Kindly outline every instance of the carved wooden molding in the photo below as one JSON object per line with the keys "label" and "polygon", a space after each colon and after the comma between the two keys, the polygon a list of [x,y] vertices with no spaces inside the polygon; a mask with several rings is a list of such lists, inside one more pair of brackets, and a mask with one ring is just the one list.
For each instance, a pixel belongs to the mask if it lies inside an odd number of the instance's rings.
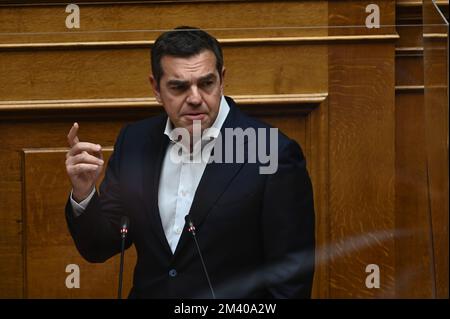
{"label": "carved wooden molding", "polygon": [[[412,0],[410,1],[397,1],[396,6],[399,7],[405,7],[420,6],[420,8],[423,4],[423,1],[421,0],[414,1]],[[435,0],[436,4],[440,6],[447,6],[449,5],[448,0]]]}
{"label": "carved wooden molding", "polygon": [[422,5],[422,1],[420,0],[418,1],[397,1],[396,4],[397,7],[421,7]]}
{"label": "carved wooden molding", "polygon": [[397,85],[399,86],[395,86],[395,89],[396,93],[415,92],[423,92],[425,88],[425,86],[423,85]]}
{"label": "carved wooden molding", "polygon": [[423,53],[423,51],[424,49],[422,45],[421,47],[399,47],[395,48],[396,53]]}
{"label": "carved wooden molding", "polygon": [[[78,0],[75,4],[82,5],[102,5],[133,4],[148,4],[155,3],[153,4],[170,3],[203,3],[207,2],[211,3],[228,2],[257,2],[262,0],[196,0],[159,0],[135,1],[113,0]],[[0,6],[32,6],[55,5],[68,5],[61,0],[28,0],[28,4],[24,1],[6,1],[0,5]]]}
{"label": "carved wooden molding", "polygon": [[423,36],[424,39],[444,39],[448,37],[448,34],[444,33],[424,33]]}
{"label": "carved wooden molding", "polygon": [[419,57],[423,57],[424,52],[424,48],[422,47],[396,47],[395,50],[396,58],[407,57],[415,57],[413,56]]}
{"label": "carved wooden molding", "polygon": [[[297,37],[284,37],[262,38],[240,38],[220,39],[219,42],[224,46],[247,45],[253,44],[257,45],[270,44],[284,44],[317,42],[322,43],[348,41],[380,41],[395,40],[399,38],[399,34],[382,34],[378,35],[359,35],[325,36]],[[154,43],[154,41],[143,41],[106,41],[74,42],[37,43],[22,43],[0,44],[0,50],[31,49],[29,50],[42,49],[71,49],[117,47],[141,47],[150,48]]]}
{"label": "carved wooden molding", "polygon": [[[59,110],[78,110],[101,109],[140,109],[159,108],[162,106],[152,97],[146,98],[122,98],[100,99],[84,99],[62,100],[52,100],[8,101],[0,101],[0,111],[4,111]],[[328,93],[313,93],[311,94],[286,94],[264,95],[236,95],[232,98],[240,105],[250,107],[260,105],[289,105],[308,104],[321,104],[327,97]]]}

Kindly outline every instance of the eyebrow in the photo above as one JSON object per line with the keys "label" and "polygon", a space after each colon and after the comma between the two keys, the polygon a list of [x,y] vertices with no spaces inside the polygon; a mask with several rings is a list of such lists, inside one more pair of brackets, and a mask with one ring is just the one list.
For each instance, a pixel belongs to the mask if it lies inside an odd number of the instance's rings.
{"label": "eyebrow", "polygon": [[210,73],[204,76],[199,78],[199,82],[210,80],[212,80],[216,79],[216,75],[214,73]]}
{"label": "eyebrow", "polygon": [[[167,83],[167,85],[172,86],[184,86],[189,85],[189,81],[172,79],[174,80],[169,80]],[[213,80],[217,78],[215,74],[214,73],[210,73],[206,75],[199,78],[198,81],[198,82],[202,82],[210,80]]]}
{"label": "eyebrow", "polygon": [[167,85],[172,86],[185,86],[189,84],[189,82],[188,81],[178,80],[169,80],[167,83]]}

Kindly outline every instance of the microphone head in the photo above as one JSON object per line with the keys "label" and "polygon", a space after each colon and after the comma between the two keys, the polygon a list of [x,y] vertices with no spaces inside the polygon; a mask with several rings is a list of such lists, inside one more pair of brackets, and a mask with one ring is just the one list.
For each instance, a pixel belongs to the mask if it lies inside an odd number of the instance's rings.
{"label": "microphone head", "polygon": [[122,216],[121,221],[121,228],[123,229],[127,229],[129,225],[129,218],[126,216]]}
{"label": "microphone head", "polygon": [[123,239],[125,239],[127,232],[128,234],[129,220],[127,216],[122,216],[121,221],[121,225],[120,232]]}
{"label": "microphone head", "polygon": [[188,227],[188,231],[192,233],[195,237],[196,232],[195,234],[195,227],[191,219],[189,214],[185,216],[185,220],[186,224]]}

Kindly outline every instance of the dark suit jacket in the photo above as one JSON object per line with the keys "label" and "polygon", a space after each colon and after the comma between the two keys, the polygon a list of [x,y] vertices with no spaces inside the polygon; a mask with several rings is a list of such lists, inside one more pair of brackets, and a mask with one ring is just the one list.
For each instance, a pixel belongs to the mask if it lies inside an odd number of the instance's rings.
{"label": "dark suit jacket", "polygon": [[[196,225],[198,242],[217,298],[306,298],[310,296],[314,270],[314,213],[312,187],[306,168],[305,158],[298,144],[279,132],[278,137],[278,170],[274,175],[259,174],[259,163],[211,163],[207,165],[195,195],[189,214]],[[163,133],[167,116],[161,115],[125,126],[119,134],[100,189],[81,216],[75,218],[69,200],[66,206],[66,217],[70,232],[81,255],[90,262],[103,262],[120,252],[120,220],[123,214],[131,219],[126,246],[136,245],[137,261],[130,298],[211,298],[211,293],[192,236],[185,226],[174,255],[170,250],[161,223],[158,206],[158,187],[161,166],[169,140]],[[270,128],[264,124],[241,113],[231,99],[226,98],[231,108],[220,133],[224,134],[224,128]]]}

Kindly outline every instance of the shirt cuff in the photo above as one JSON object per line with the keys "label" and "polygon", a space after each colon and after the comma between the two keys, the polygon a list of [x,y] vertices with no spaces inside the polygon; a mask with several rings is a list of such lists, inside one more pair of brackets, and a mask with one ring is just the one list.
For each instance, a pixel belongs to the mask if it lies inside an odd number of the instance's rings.
{"label": "shirt cuff", "polygon": [[74,214],[77,217],[81,215],[84,211],[88,205],[90,201],[94,195],[96,191],[95,186],[92,191],[89,195],[87,195],[89,196],[79,203],[76,202],[73,198],[73,189],[70,194],[70,199]]}

